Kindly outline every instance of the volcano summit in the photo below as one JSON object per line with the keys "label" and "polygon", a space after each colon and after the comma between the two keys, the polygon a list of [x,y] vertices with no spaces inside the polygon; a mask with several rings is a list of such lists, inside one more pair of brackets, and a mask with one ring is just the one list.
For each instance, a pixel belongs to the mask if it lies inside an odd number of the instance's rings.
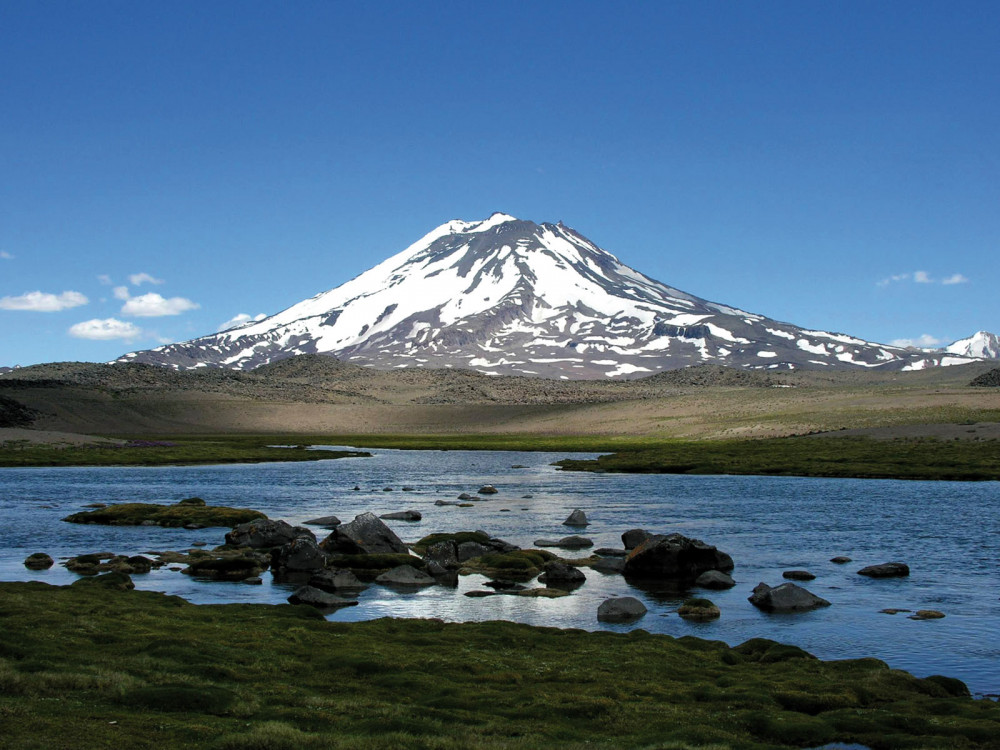
{"label": "volcano summit", "polygon": [[535,223],[498,213],[481,222],[449,221],[414,244],[348,282],[262,320],[197,339],[125,355],[119,361],[149,363],[181,369],[208,367],[247,369],[299,354],[318,353],[381,369],[412,367],[464,367],[491,374],[528,375],[569,379],[638,377],[695,364],[711,363],[743,368],[790,369],[873,368],[903,370],[974,361],[958,354],[918,352],[872,343],[846,335],[806,329],[702,299],[662,284],[625,265],[575,231],[561,224]]}

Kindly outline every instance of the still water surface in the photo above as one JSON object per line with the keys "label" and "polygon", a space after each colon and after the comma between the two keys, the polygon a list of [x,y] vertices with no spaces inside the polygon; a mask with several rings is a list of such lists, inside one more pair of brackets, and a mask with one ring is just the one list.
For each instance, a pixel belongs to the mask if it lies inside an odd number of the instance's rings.
{"label": "still water surface", "polygon": [[[638,527],[661,533],[678,532],[714,544],[734,557],[736,588],[723,592],[703,592],[723,610],[720,621],[690,624],[673,613],[682,600],[637,590],[618,576],[586,570],[588,581],[569,597],[546,599],[500,596],[470,599],[463,592],[482,588],[482,576],[461,577],[458,590],[437,586],[406,594],[374,585],[361,594],[359,606],[338,610],[328,619],[346,621],[384,617],[435,617],[456,621],[504,619],[545,626],[624,630],[638,627],[675,636],[692,635],[736,644],[755,636],[795,644],[825,659],[876,657],[919,676],[945,674],[965,680],[975,693],[1000,694],[1000,569],[997,564],[1000,535],[1000,482],[972,483],[721,476],[603,475],[561,472],[549,465],[567,454],[372,449],[373,458],[228,466],[0,469],[0,580],[39,580],[62,585],[77,578],[60,566],[34,573],[21,564],[28,554],[42,550],[57,558],[98,551],[131,554],[190,547],[196,540],[221,545],[225,531],[85,526],[63,523],[60,519],[92,502],[171,502],[197,495],[211,504],[251,507],[294,524],[332,513],[347,521],[359,513],[416,509],[424,515],[419,523],[388,522],[403,540],[411,543],[429,533],[480,529],[526,548],[536,539],[579,533],[561,524],[574,508],[584,509],[591,523],[584,533],[599,547],[621,547],[621,532]],[[197,581],[166,568],[134,577],[137,587],[180,595],[195,603],[283,602],[294,586],[274,584],[266,573],[264,586]],[[768,615],[751,606],[746,597],[760,580],[778,586],[787,569],[808,569],[818,578],[804,585],[834,605],[802,615]],[[595,610],[606,597],[624,595],[642,598],[650,612],[638,623],[626,626],[598,623]],[[862,566],[892,560],[909,563],[909,579],[870,580],[855,573]],[[434,506],[434,501],[476,491],[484,482],[496,485],[501,493],[467,508]],[[878,613],[883,608],[936,609],[948,615],[942,620],[920,621]],[[854,558],[846,567],[828,562],[836,554]],[[588,552],[553,552],[571,558]]]}

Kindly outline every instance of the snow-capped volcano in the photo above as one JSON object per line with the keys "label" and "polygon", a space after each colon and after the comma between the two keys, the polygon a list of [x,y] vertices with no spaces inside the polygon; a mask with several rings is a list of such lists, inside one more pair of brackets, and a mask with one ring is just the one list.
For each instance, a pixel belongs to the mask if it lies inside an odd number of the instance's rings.
{"label": "snow-capped volcano", "polygon": [[348,282],[262,320],[194,340],[126,355],[121,359],[186,369],[205,366],[244,369],[298,354],[319,353],[378,368],[413,367],[466,367],[489,373],[571,378],[638,376],[705,362],[750,368],[867,368],[912,369],[971,361],[962,356],[910,351],[839,334],[804,329],[690,295],[646,277],[563,224],[535,223],[498,213],[481,222],[449,221],[414,244]]}
{"label": "snow-capped volcano", "polygon": [[980,331],[970,337],[956,341],[944,348],[945,352],[966,356],[988,359],[1000,359],[1000,336],[986,331]]}

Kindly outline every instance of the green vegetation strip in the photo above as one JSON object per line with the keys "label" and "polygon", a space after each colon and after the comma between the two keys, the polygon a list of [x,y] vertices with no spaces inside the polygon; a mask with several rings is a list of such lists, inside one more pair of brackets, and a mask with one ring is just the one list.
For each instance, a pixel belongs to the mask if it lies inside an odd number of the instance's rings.
{"label": "green vegetation strip", "polygon": [[57,445],[33,444],[26,442],[10,442],[0,445],[0,467],[59,466],[142,466],[253,463],[281,461],[311,461],[371,455],[365,452],[345,451],[313,451],[304,449],[311,442],[272,436],[214,436],[210,437],[180,437],[132,439],[120,444]]}
{"label": "green vegetation strip", "polygon": [[566,459],[557,463],[562,469],[582,471],[644,473],[761,475],[980,481],[1000,479],[1000,441],[949,441],[930,439],[906,440],[881,440],[847,437],[798,437],[759,440],[699,441],[675,441],[641,449],[625,450],[593,460]]}
{"label": "green vegetation strip", "polygon": [[4,748],[217,748],[224,750],[303,748],[536,748],[629,747],[802,748],[833,742],[860,743],[872,748],[993,747],[1000,734],[1000,705],[968,698],[963,683],[945,677],[916,678],[873,659],[821,662],[797,648],[757,639],[736,647],[687,637],[676,639],[636,630],[626,634],[540,628],[501,622],[450,624],[428,620],[384,620],[347,624],[327,622],[312,608],[242,604],[199,606],[154,592],[112,590],[96,578],[59,588],[40,583],[0,583],[0,723]]}

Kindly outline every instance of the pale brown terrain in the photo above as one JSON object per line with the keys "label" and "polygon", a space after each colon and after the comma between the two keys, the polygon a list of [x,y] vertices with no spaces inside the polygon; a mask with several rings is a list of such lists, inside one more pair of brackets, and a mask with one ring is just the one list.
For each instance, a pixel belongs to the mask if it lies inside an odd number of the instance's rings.
{"label": "pale brown terrain", "polygon": [[707,366],[663,373],[648,378],[626,381],[561,381],[519,377],[492,377],[468,371],[438,370],[377,371],[344,364],[328,358],[306,355],[247,372],[213,370],[178,372],[148,366],[63,363],[24,368],[0,375],[0,394],[36,412],[32,429],[103,435],[144,435],[237,433],[366,434],[462,434],[598,435],[695,438],[755,438],[858,429],[888,436],[984,437],[993,434],[984,424],[1000,422],[1000,388],[970,386],[972,379],[996,369],[996,364],[985,363],[907,373],[875,372],[759,372]]}

